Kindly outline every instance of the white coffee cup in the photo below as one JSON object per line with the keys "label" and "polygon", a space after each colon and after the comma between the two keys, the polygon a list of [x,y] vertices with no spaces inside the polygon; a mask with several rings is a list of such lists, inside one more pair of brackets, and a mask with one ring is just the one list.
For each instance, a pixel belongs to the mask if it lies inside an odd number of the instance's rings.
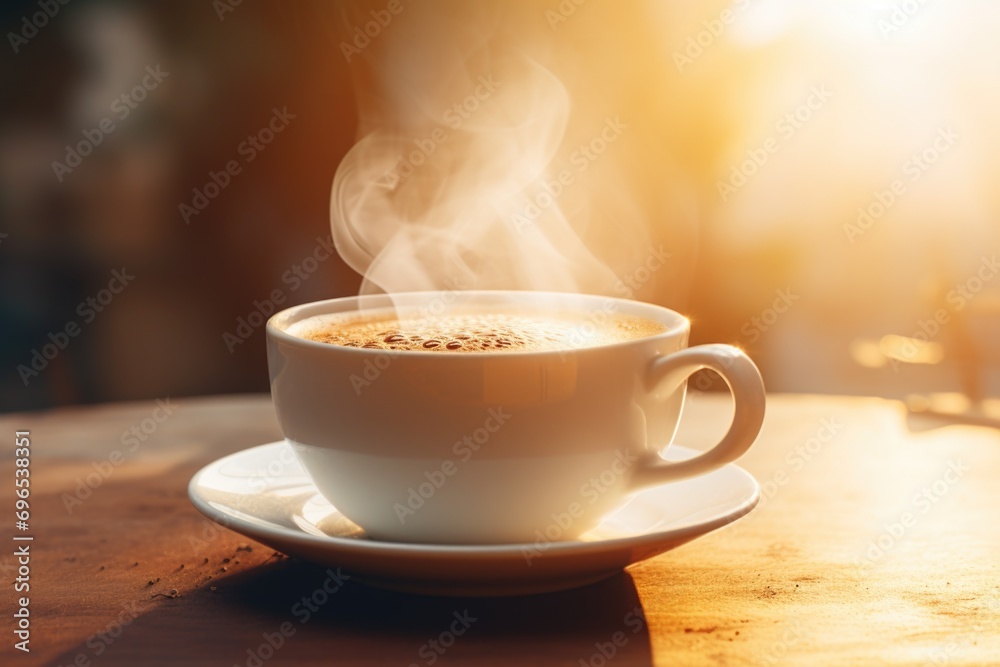
{"label": "white coffee cup", "polygon": [[[267,323],[267,345],[272,397],[283,433],[321,494],[374,540],[470,544],[534,542],[541,533],[552,539],[574,539],[597,524],[603,515],[641,488],[701,474],[739,458],[756,439],[764,416],[765,396],[761,375],[751,360],[737,347],[715,344],[687,348],[690,322],[675,311],[647,303],[599,296],[562,293],[498,292],[431,292],[343,298],[300,305],[275,314]],[[625,342],[552,351],[463,352],[393,351],[337,346],[292,335],[287,329],[310,317],[361,312],[388,307],[437,315],[458,308],[506,313],[519,311],[576,313],[599,325],[601,318],[633,315],[663,324],[664,332]],[[707,452],[682,462],[667,462],[659,455],[674,438],[683,406],[687,377],[707,367],[724,377],[733,394],[734,416],[726,436]]]}

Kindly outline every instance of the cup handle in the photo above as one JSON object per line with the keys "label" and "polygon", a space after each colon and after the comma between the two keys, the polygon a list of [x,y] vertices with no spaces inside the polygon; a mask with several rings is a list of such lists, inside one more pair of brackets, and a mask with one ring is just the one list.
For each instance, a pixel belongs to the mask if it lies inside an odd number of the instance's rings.
{"label": "cup handle", "polygon": [[647,369],[646,378],[646,390],[652,391],[658,388],[673,391],[686,381],[690,375],[699,370],[708,369],[715,371],[725,380],[733,396],[734,414],[729,430],[719,443],[704,453],[682,461],[668,462],[651,450],[640,460],[632,481],[633,488],[640,488],[680,479],[700,474],[734,461],[747,451],[759,434],[765,411],[765,392],[762,378],[756,365],[743,351],[730,345],[718,344],[707,344],[684,349],[668,355],[655,357]]}

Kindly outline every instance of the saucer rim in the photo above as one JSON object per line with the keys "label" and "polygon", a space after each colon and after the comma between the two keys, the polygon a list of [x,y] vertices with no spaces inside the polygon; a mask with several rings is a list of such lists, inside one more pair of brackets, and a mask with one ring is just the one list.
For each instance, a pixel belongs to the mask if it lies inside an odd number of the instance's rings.
{"label": "saucer rim", "polygon": [[[485,559],[515,555],[521,559],[525,549],[537,549],[537,543],[526,542],[486,544],[445,544],[400,542],[315,535],[283,526],[263,526],[229,514],[211,505],[199,495],[198,489],[203,475],[232,458],[244,455],[252,450],[276,447],[286,444],[286,440],[278,440],[246,448],[215,459],[198,470],[188,483],[188,497],[197,510],[211,520],[226,528],[264,540],[268,538],[283,542],[293,542],[298,546],[314,548],[332,547],[360,554],[369,553],[397,554],[405,551],[409,556],[425,559],[453,556],[476,559]],[[691,523],[661,531],[646,532],[636,535],[590,541],[570,540],[549,541],[541,556],[550,558],[562,553],[578,555],[615,549],[635,547],[699,537],[738,520],[752,511],[761,501],[761,486],[752,474],[733,462],[687,480],[699,479],[727,469],[742,475],[753,488],[750,497],[723,514],[707,521]],[[695,450],[678,445],[671,445],[672,449],[696,454]],[[667,484],[648,487],[656,488]]]}

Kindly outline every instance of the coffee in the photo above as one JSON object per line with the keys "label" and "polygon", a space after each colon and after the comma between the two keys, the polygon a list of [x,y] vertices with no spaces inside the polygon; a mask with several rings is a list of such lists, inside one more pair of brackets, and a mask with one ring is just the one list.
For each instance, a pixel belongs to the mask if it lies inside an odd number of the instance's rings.
{"label": "coffee", "polygon": [[[752,361],[737,348],[717,344],[686,348],[691,323],[679,313],[658,306],[597,295],[519,291],[447,291],[349,297],[298,305],[272,315],[266,328],[270,388],[282,434],[321,495],[373,540],[427,544],[535,544],[541,531],[558,540],[577,540],[639,489],[701,475],[735,460],[754,442],[763,419],[765,398],[760,375]],[[705,367],[724,377],[732,392],[735,418],[725,436],[710,451],[670,463],[659,456],[677,430],[684,403],[687,377]],[[598,498],[585,493],[598,478],[602,487]],[[740,512],[748,512],[757,496],[743,498]],[[674,499],[682,511],[686,501],[682,490]],[[553,517],[565,517],[552,535]]]}
{"label": "coffee", "polygon": [[547,314],[487,312],[449,314],[438,317],[400,317],[391,310],[380,314],[329,315],[307,319],[289,326],[288,333],[305,339],[347,347],[401,351],[459,352],[553,351],[618,343],[643,338],[664,332],[668,327],[656,321],[634,316],[600,314],[592,318],[584,314]]}

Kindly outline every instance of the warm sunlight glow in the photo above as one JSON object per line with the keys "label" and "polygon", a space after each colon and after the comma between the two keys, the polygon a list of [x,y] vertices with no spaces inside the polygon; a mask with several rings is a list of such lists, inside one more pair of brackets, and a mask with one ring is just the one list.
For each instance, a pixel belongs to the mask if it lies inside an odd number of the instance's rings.
{"label": "warm sunlight glow", "polygon": [[944,356],[942,345],[938,343],[896,335],[886,335],[880,340],[878,349],[885,357],[906,363],[921,364],[938,364]]}

